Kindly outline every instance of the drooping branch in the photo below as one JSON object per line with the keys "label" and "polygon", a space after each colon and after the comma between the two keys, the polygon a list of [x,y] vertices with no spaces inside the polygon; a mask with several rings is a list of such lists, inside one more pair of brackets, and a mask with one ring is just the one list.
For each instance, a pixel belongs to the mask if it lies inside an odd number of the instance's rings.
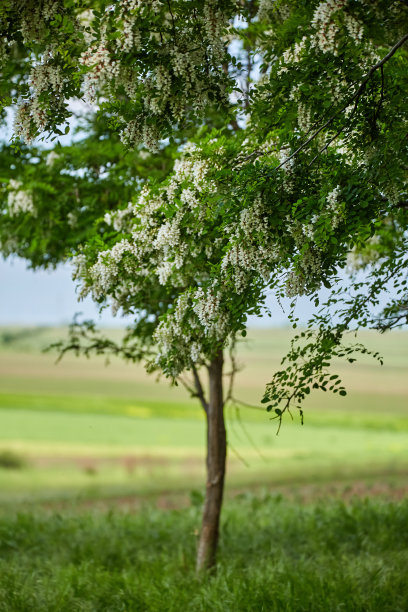
{"label": "drooping branch", "polygon": [[68,329],[68,339],[64,341],[55,342],[45,348],[43,352],[53,351],[57,351],[58,355],[56,362],[60,362],[66,353],[72,352],[77,356],[81,355],[88,358],[94,355],[116,356],[135,363],[153,356],[154,352],[149,345],[142,346],[141,342],[135,337],[133,342],[130,342],[130,336],[125,335],[121,342],[116,342],[110,338],[103,335],[101,331],[96,328],[96,324],[91,320],[78,321],[78,315],[81,313],[77,313],[74,318]]}
{"label": "drooping branch", "polygon": [[[280,428],[284,413],[290,414],[291,406],[297,408],[303,423],[303,411],[300,405],[313,389],[338,393],[341,397],[347,394],[339,376],[330,372],[329,367],[334,358],[344,358],[350,363],[356,362],[355,353],[370,355],[382,365],[383,361],[380,354],[369,349],[360,343],[346,345],[342,340],[346,333],[356,334],[356,329],[369,326],[380,331],[385,331],[407,322],[408,313],[406,297],[402,297],[399,303],[394,303],[379,316],[373,314],[372,307],[379,306],[381,292],[388,291],[387,286],[390,281],[394,281],[394,287],[407,287],[406,270],[406,247],[404,243],[393,256],[384,260],[380,267],[374,269],[373,276],[364,282],[358,281],[352,287],[357,294],[355,297],[351,291],[345,294],[342,286],[335,292],[320,311],[309,321],[307,329],[291,341],[291,349],[281,363],[291,363],[286,368],[275,373],[271,382],[267,386],[262,403],[267,404],[266,410],[275,412],[274,419],[278,419]],[[333,310],[340,298],[345,307]]]}

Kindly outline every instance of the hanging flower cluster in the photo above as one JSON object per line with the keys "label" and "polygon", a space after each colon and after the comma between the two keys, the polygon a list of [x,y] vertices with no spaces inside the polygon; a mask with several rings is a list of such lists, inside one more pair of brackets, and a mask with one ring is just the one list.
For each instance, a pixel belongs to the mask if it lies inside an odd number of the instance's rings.
{"label": "hanging flower cluster", "polygon": [[221,281],[211,278],[209,262],[215,263],[227,241],[214,237],[217,224],[215,208],[211,201],[216,195],[216,184],[211,180],[209,163],[194,146],[190,145],[175,163],[173,172],[165,184],[155,189],[144,186],[136,200],[120,211],[104,215],[104,222],[124,236],[109,248],[95,253],[84,252],[76,260],[75,276],[82,284],[82,297],[90,292],[96,301],[110,300],[114,313],[121,309],[126,312],[145,307],[146,293],[157,294],[157,300],[167,304],[165,310],[159,308],[154,337],[158,347],[157,361],[172,377],[206,352],[206,346],[214,342],[225,343],[231,330],[230,316],[223,295],[224,288]]}
{"label": "hanging flower cluster", "polygon": [[34,216],[36,216],[36,210],[33,201],[32,193],[22,188],[24,184],[11,178],[8,185],[9,190],[8,195],[8,214],[11,216],[16,216],[22,213],[29,213]]}
{"label": "hanging flower cluster", "polygon": [[349,3],[348,0],[326,0],[320,2],[314,12],[311,24],[316,30],[315,43],[323,53],[332,53],[337,56],[339,49],[339,40],[342,30],[339,24],[339,20],[343,20],[344,26],[349,36],[358,44],[362,39],[364,33],[362,24],[358,21],[345,9]]}
{"label": "hanging flower cluster", "polygon": [[[174,164],[173,173],[158,187],[144,186],[135,200],[119,211],[105,214],[104,223],[111,229],[107,233],[111,242],[104,248],[88,246],[76,259],[74,277],[80,282],[82,298],[89,294],[98,302],[111,304],[114,314],[120,310],[125,314],[148,311],[155,323],[154,339],[158,350],[155,366],[160,366],[167,374],[174,376],[200,359],[205,359],[216,344],[225,345],[244,325],[247,313],[262,300],[263,291],[281,275],[285,279],[287,295],[294,296],[307,292],[319,282],[324,274],[325,244],[319,232],[308,231],[306,222],[286,220],[288,203],[282,211],[272,193],[260,190],[245,194],[240,183],[240,170],[231,173],[227,188],[223,185],[222,170],[230,161],[222,139],[211,138],[200,147],[189,143]],[[329,192],[320,212],[311,220],[318,226],[331,221],[341,203],[339,187]],[[265,163],[269,166],[277,163],[283,151],[276,151]],[[283,168],[277,178],[285,185],[287,170]],[[296,266],[290,264],[296,251],[299,255]],[[251,146],[248,141],[241,149],[241,153]],[[306,211],[304,217],[309,220],[311,215]]]}
{"label": "hanging flower cluster", "polygon": [[[211,105],[228,105],[228,90],[233,83],[224,66],[228,63],[228,47],[233,19],[237,9],[237,3],[232,0],[206,0],[193,6],[186,0],[174,0],[167,2],[156,0],[120,0],[99,11],[88,9],[79,13],[74,5],[60,0],[28,0],[6,9],[2,21],[0,16],[0,58],[6,59],[8,46],[13,43],[13,37],[1,36],[1,30],[8,31],[8,19],[13,20],[15,40],[21,36],[23,43],[36,60],[29,79],[29,90],[24,90],[18,103],[14,127],[16,135],[28,141],[45,130],[57,128],[70,115],[65,105],[71,96],[83,97],[92,104],[97,105],[102,96],[104,105],[115,119],[123,141],[129,149],[142,142],[153,152],[158,150],[158,142],[179,123],[202,114]],[[42,49],[38,41],[45,43]]]}

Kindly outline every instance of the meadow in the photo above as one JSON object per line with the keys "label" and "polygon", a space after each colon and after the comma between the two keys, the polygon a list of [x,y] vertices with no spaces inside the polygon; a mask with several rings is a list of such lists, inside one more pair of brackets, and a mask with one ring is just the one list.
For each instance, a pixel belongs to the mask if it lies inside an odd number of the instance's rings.
{"label": "meadow", "polygon": [[261,406],[262,391],[289,344],[290,330],[252,330],[239,347],[239,361],[245,366],[237,377],[235,397],[255,407],[226,408],[229,449],[226,496],[222,519],[219,561],[215,575],[198,578],[194,572],[194,560],[204,489],[205,423],[200,405],[183,389],[147,376],[142,366],[112,360],[108,366],[102,358],[86,360],[68,356],[55,365],[56,355],[41,350],[67,332],[63,329],[0,328],[0,612],[91,611],[234,611],[404,611],[408,609],[407,563],[408,477],[408,388],[406,377],[408,358],[407,331],[388,335],[361,334],[362,341],[384,354],[384,367],[366,357],[359,364],[335,364],[335,371],[342,376],[349,394],[344,398],[322,394],[311,395],[305,407],[305,424],[287,418],[280,431]]}
{"label": "meadow", "polygon": [[[0,507],[20,503],[81,498],[150,497],[167,493],[187,496],[192,489],[201,489],[204,475],[205,425],[201,406],[181,387],[170,387],[168,382],[146,374],[142,365],[128,364],[114,358],[108,366],[103,358],[85,359],[69,355],[56,365],[56,354],[41,351],[67,331],[63,329],[31,328],[0,328],[0,453],[13,453],[21,458],[22,469],[0,469]],[[362,340],[385,355],[384,367],[366,357],[358,364],[337,364],[337,369],[346,384],[348,396],[344,398],[321,393],[312,395],[305,407],[305,423],[302,427],[296,413],[293,422],[287,418],[278,436],[276,424],[262,408],[260,402],[264,385],[277,367],[289,343],[290,330],[253,330],[238,348],[238,361],[244,366],[237,377],[235,396],[255,407],[226,407],[229,453],[227,489],[235,492],[247,487],[273,489],[284,486],[346,483],[347,487],[357,481],[370,485],[405,486],[408,461],[408,386],[405,381],[408,358],[407,331],[378,337],[367,332]]]}

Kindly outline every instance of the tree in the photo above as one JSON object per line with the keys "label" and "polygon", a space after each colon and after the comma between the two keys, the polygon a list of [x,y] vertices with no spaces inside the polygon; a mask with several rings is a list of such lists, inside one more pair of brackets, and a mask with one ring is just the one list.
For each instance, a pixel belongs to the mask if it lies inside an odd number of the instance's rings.
{"label": "tree", "polygon": [[[267,290],[292,297],[315,293],[322,284],[330,287],[353,248],[359,252],[387,226],[394,246],[406,228],[406,173],[407,161],[406,52],[408,9],[404,2],[341,0],[311,1],[244,1],[122,0],[112,3],[71,0],[44,0],[40,3],[7,1],[0,10],[1,52],[5,67],[0,91],[5,106],[16,103],[15,134],[28,142],[42,134],[60,136],[72,111],[71,97],[87,98],[97,112],[91,123],[94,136],[51,153],[30,150],[14,141],[2,154],[15,157],[12,181],[3,180],[2,250],[27,256],[35,267],[74,257],[77,282],[103,307],[106,303],[135,319],[122,347],[115,347],[105,340],[92,340],[85,350],[113,350],[131,358],[146,358],[150,369],[158,368],[174,381],[189,370],[208,421],[207,489],[197,565],[199,569],[214,565],[225,470],[226,438],[223,417],[223,353],[245,331],[247,314],[261,312]],[[301,401],[313,385],[324,387],[321,370],[328,366],[320,349],[317,363],[311,353],[298,353],[307,368],[279,372],[265,393],[264,402],[280,421],[292,400]],[[324,350],[340,346],[330,326],[322,325]],[[208,368],[210,396],[206,401],[198,367]],[[54,177],[62,198],[56,207],[49,177]],[[51,211],[46,228],[38,222],[47,208]],[[116,133],[129,152],[121,159]],[[72,348],[80,349],[75,328]],[[84,177],[78,171],[83,161],[86,168]],[[71,155],[70,172],[63,171]]]}

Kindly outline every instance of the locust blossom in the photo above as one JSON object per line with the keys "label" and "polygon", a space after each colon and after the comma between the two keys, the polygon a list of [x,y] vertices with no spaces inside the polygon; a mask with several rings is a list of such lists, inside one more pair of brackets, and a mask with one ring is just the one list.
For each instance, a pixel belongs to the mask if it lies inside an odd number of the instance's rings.
{"label": "locust blossom", "polygon": [[29,213],[34,216],[36,216],[37,212],[34,205],[32,193],[26,190],[22,189],[22,183],[13,179],[9,180],[8,205],[8,212],[12,217],[24,213]]}

